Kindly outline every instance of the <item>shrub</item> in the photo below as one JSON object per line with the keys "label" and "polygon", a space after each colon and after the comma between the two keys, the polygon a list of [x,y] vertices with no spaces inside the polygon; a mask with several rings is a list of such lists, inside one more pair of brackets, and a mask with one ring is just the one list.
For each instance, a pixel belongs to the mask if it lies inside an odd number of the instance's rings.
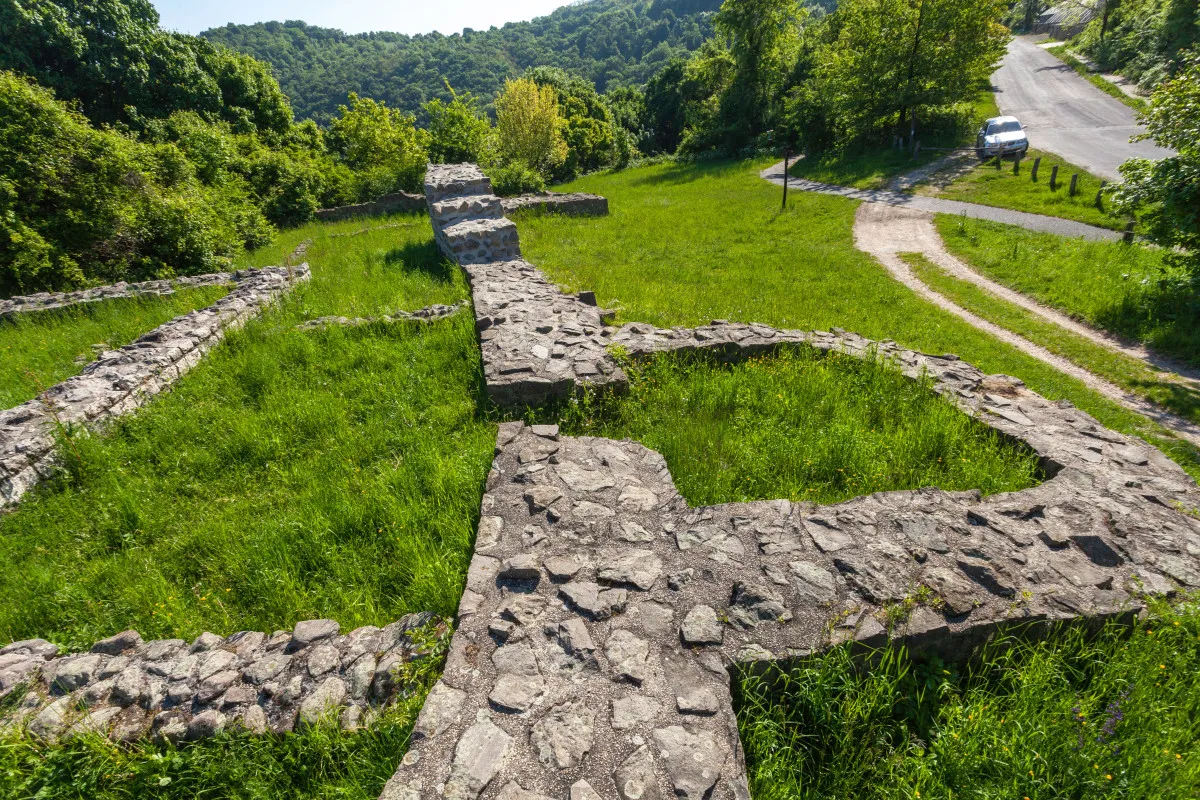
{"label": "shrub", "polygon": [[520,161],[514,161],[502,166],[494,167],[488,170],[492,183],[494,192],[500,196],[510,196],[528,193],[541,192],[545,190],[545,182],[541,174]]}

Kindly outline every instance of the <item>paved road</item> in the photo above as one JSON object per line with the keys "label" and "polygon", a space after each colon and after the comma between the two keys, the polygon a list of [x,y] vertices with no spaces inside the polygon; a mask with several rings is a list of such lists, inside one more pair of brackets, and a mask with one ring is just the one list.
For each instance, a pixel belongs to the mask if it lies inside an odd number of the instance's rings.
{"label": "paved road", "polygon": [[1099,176],[1114,181],[1120,180],[1119,165],[1131,157],[1160,158],[1173,154],[1147,141],[1130,143],[1130,137],[1145,130],[1137,123],[1132,109],[1101,91],[1036,44],[1037,37],[1014,37],[1002,65],[992,78],[1001,114],[1017,116],[1027,127],[1031,146],[1051,152]]}
{"label": "paved road", "polygon": [[[835,195],[870,202],[936,213],[959,215],[1013,225],[1032,230],[1092,240],[1116,240],[1122,236],[1119,232],[1066,219],[952,200],[908,194],[886,190],[862,190],[793,178],[788,179],[790,189]],[[761,177],[779,186],[783,181],[783,161],[761,171]]]}

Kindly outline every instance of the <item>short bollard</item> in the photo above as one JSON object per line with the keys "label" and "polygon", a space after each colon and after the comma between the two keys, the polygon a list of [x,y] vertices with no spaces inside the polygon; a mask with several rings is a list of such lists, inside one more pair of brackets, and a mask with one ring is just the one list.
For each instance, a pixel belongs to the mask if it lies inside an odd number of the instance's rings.
{"label": "short bollard", "polygon": [[1014,157],[1013,172],[1014,175],[1020,175],[1020,164],[1023,156],[1019,153]]}
{"label": "short bollard", "polygon": [[1096,194],[1095,201],[1095,205],[1098,210],[1103,211],[1103,193],[1107,184],[1106,181],[1102,180],[1099,188]]}
{"label": "short bollard", "polygon": [[1069,189],[1069,196],[1074,197],[1077,193],[1078,177],[1078,173],[1072,173]]}
{"label": "short bollard", "polygon": [[1050,188],[1052,191],[1056,190],[1057,186],[1058,165],[1053,165],[1050,180]]}
{"label": "short bollard", "polygon": [[1123,232],[1122,241],[1127,244],[1134,242],[1134,232],[1135,220],[1130,218]]}
{"label": "short bollard", "polygon": [[1041,157],[1036,157],[1034,161],[1033,166],[1031,172],[1031,177],[1033,182],[1037,182],[1038,178],[1038,172],[1040,165]]}

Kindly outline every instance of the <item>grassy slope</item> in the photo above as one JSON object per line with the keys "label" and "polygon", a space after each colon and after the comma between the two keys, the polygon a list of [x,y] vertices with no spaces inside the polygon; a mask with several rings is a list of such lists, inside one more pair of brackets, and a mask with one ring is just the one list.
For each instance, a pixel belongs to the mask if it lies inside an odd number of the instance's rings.
{"label": "grassy slope", "polygon": [[741,677],[739,722],[755,800],[812,800],[849,797],[858,800],[1071,799],[1128,798],[1163,800],[1198,796],[1200,783],[1200,613],[1194,604],[1175,612],[1165,608],[1131,630],[1114,625],[1092,638],[1071,627],[1038,644],[1002,639],[967,669],[945,668],[939,663],[916,664],[894,650],[871,670],[856,669],[844,649],[800,661],[780,673]]}
{"label": "grassy slope", "polygon": [[723,368],[712,366],[707,360],[664,357],[630,368],[631,385],[627,395],[586,396],[566,409],[562,426],[572,434],[635,439],[664,454],[681,493],[695,506],[778,498],[823,503],[839,502],[862,494],[935,485],[948,490],[980,489],[986,493],[1020,490],[1038,482],[1038,463],[1031,453],[1002,440],[995,432],[959,412],[946,401],[894,370],[847,356],[822,356],[808,348]]}
{"label": "grassy slope", "polygon": [[[1123,229],[1127,222],[1096,208],[1095,199],[1101,183],[1100,179],[1052,154],[1031,149],[1020,165],[1020,175],[1013,174],[1013,161],[1005,159],[998,170],[996,159],[974,165],[968,172],[957,178],[949,185],[940,189],[926,184],[918,187],[918,193],[937,197],[1060,217],[1112,229]],[[1071,173],[1079,173],[1078,192],[1074,197],[1068,196]],[[1057,189],[1051,191],[1050,178],[1053,166],[1059,166]],[[1033,159],[1041,157],[1037,182],[1032,181]]]}
{"label": "grassy slope", "polygon": [[756,177],[764,163],[664,165],[580,179],[568,188],[609,196],[612,215],[601,219],[526,218],[519,223],[526,256],[571,289],[594,289],[602,305],[621,303],[620,318],[669,325],[695,325],[719,317],[800,329],[842,327],[876,339],[890,338],[925,352],[958,354],[988,372],[1020,376],[1034,390],[1052,399],[1067,399],[1115,429],[1148,437],[1198,476],[1200,463],[1191,447],[1159,438],[1163,432],[1145,419],[1106,400],[1066,376],[929,305],[890,278],[870,257],[854,249],[851,230],[856,203],[835,197],[794,193],[785,212],[779,213],[779,190]]}
{"label": "grassy slope", "polygon": [[110,300],[53,311],[17,315],[8,319],[0,318],[0,353],[3,357],[0,373],[0,408],[9,408],[33,398],[40,391],[80,372],[97,355],[93,345],[102,344],[108,349],[115,349],[175,317],[211,304],[228,291],[220,286],[181,291],[166,297],[148,297]]}
{"label": "grassy slope", "polygon": [[1159,373],[1136,360],[1112,351],[1044,320],[1028,311],[990,294],[972,284],[949,275],[920,254],[903,254],[921,280],[957,304],[1060,355],[1123,388],[1153,401],[1188,419],[1200,422],[1200,394],[1186,386],[1162,379]]}
{"label": "grassy slope", "polygon": [[[946,152],[928,148],[919,152],[916,160],[911,157],[911,149],[904,153],[887,147],[848,154],[831,153],[819,158],[797,160],[790,170],[792,175],[814,181],[863,189],[884,188],[892,178],[945,156]],[[975,129],[986,119],[1000,115],[993,93],[990,89],[980,93],[972,111],[973,126],[966,139],[959,141],[947,140],[928,141],[923,144],[940,147],[968,146]]]}
{"label": "grassy slope", "polygon": [[1178,276],[1169,269],[1164,251],[1146,247],[1068,239],[984,221],[965,220],[940,214],[935,222],[949,250],[992,279],[1099,328],[1144,343],[1163,354],[1200,367],[1200,298],[1178,287]]}
{"label": "grassy slope", "polygon": [[336,617],[345,627],[390,621],[411,610],[452,613],[456,606],[495,431],[476,414],[480,375],[474,331],[468,315],[424,327],[410,324],[300,332],[293,326],[302,319],[328,314],[364,315],[455,300],[465,295],[464,280],[433,249],[427,218],[407,217],[405,227],[352,238],[328,239],[338,225],[293,233],[318,237],[308,256],[314,280],[264,317],[233,334],[171,392],[115,426],[111,436],[81,438],[67,448],[68,478],[43,487],[14,513],[0,518],[0,640],[40,636],[76,648],[131,626],[147,637],[193,637],[203,631],[274,630],[311,617]]}

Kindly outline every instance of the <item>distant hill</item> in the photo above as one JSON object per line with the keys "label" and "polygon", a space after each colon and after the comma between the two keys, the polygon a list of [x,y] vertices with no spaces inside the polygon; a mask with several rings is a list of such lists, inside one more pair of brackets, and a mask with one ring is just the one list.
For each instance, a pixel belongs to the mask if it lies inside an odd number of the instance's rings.
{"label": "distant hill", "polygon": [[443,77],[459,92],[470,91],[489,102],[508,78],[533,65],[559,66],[594,82],[598,91],[644,82],[672,56],[697,49],[711,32],[710,16],[721,6],[721,0],[587,0],[560,8],[548,16],[484,31],[469,30],[448,37],[437,33],[413,36],[383,32],[349,35],[338,30],[311,26],[299,21],[230,25],[205,31],[200,35],[270,63],[299,118],[325,119],[353,91],[413,112],[432,97],[448,98]]}

